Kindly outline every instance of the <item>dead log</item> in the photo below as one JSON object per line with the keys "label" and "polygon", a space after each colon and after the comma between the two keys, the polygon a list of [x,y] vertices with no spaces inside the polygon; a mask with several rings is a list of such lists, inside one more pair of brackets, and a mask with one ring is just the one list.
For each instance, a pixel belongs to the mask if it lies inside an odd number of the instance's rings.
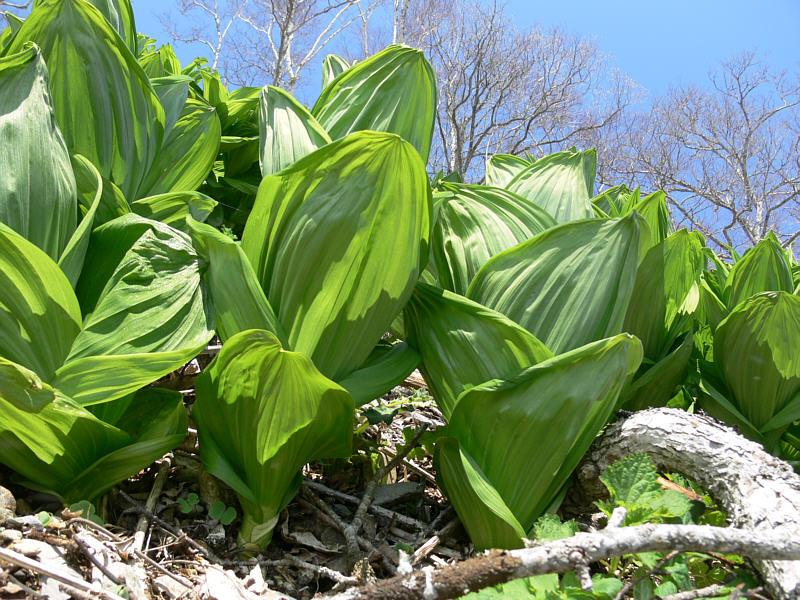
{"label": "dead log", "polygon": [[[624,456],[634,453],[646,453],[664,471],[681,473],[707,490],[726,512],[731,526],[761,532],[781,532],[787,539],[800,540],[800,478],[789,465],[768,453],[758,444],[745,438],[730,428],[709,417],[674,409],[660,408],[638,412],[610,426],[601,438],[595,443],[577,471],[578,487],[585,498],[598,498],[604,491],[598,476],[609,465]],[[800,561],[772,560],[777,557],[751,557],[769,591],[778,599],[800,598]]]}

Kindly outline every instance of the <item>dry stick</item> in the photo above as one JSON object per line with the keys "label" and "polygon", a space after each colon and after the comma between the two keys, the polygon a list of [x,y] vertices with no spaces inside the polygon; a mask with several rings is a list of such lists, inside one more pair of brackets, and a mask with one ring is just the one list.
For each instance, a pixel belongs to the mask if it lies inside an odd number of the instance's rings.
{"label": "dry stick", "polygon": [[[412,527],[420,531],[426,530],[427,526],[420,521],[381,506],[370,504],[369,508],[369,512],[378,516],[395,521],[395,523],[405,526]],[[306,479],[303,483],[303,487],[324,495],[329,496],[350,504],[358,505],[362,502],[360,498],[333,489],[313,480]]]}
{"label": "dry stick", "polygon": [[694,600],[700,598],[705,598],[719,596],[725,593],[728,588],[723,585],[715,584],[702,588],[681,592],[662,597],[662,600]]}
{"label": "dry stick", "polygon": [[0,560],[30,571],[37,572],[77,591],[96,595],[95,597],[102,598],[106,600],[125,600],[119,595],[96,588],[90,584],[83,580],[48,566],[38,561],[29,558],[12,550],[0,548]]}
{"label": "dry stick", "polygon": [[283,566],[292,566],[302,568],[341,584],[352,585],[357,584],[358,580],[354,577],[347,576],[339,572],[324,566],[307,562],[293,555],[287,554],[285,559],[275,560],[260,560],[259,564],[266,567]]}
{"label": "dry stick", "polygon": [[146,533],[149,527],[149,518],[146,513],[154,514],[165,482],[171,465],[169,459],[165,459],[160,464],[150,493],[146,501],[144,509],[148,512],[141,514],[136,526],[133,540],[132,549],[141,551],[144,547],[144,541]]}
{"label": "dry stick", "polygon": [[428,428],[427,424],[422,424],[416,431],[413,437],[406,446],[393,457],[385,466],[378,470],[374,477],[368,482],[361,500],[351,523],[346,529],[345,534],[347,545],[348,563],[352,565],[357,561],[358,547],[353,542],[359,534],[366,513],[374,498],[375,491],[380,481],[384,479],[388,473],[401,464],[411,450],[415,447],[424,433]]}
{"label": "dry stick", "polygon": [[438,547],[441,542],[442,538],[446,535],[460,523],[459,518],[454,518],[439,530],[415,550],[409,560],[412,566],[416,564],[421,560],[428,556],[432,551]]}
{"label": "dry stick", "polygon": [[101,573],[116,585],[120,585],[124,582],[120,578],[111,572],[95,555],[93,551],[81,537],[77,535],[73,535],[72,538],[88,559]]}
{"label": "dry stick", "polygon": [[569,538],[549,542],[528,548],[501,552],[494,552],[437,569],[429,567],[405,576],[398,576],[358,588],[353,588],[332,597],[338,600],[442,600],[460,597],[466,593],[520,578],[550,573],[561,573],[575,569],[577,558],[587,564],[621,555],[644,552],[685,551],[734,553],[760,559],[800,560],[800,539],[789,538],[784,531],[762,532],[741,529],[691,525],[644,525],[632,527],[613,528],[591,533],[579,533]]}

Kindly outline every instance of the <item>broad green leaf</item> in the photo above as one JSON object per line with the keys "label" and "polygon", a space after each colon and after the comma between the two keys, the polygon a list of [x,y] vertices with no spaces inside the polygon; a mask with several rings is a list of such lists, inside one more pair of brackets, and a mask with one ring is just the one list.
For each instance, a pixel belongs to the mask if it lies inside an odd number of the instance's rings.
{"label": "broad green leaf", "polygon": [[249,262],[238,244],[214,228],[189,218],[186,223],[197,252],[207,265],[203,276],[209,292],[206,302],[210,304],[214,317],[216,332],[224,342],[236,334],[249,329],[264,329],[274,334],[284,344],[286,338]]}
{"label": "broad green leaf", "polygon": [[215,110],[204,103],[188,99],[181,115],[168,134],[147,176],[139,188],[138,198],[173,192],[196,190],[210,173],[219,150],[221,135],[221,126]]}
{"label": "broad green leaf", "polygon": [[311,357],[320,372],[337,381],[362,365],[410,296],[426,256],[430,224],[431,194],[424,165],[412,146],[394,134],[360,131],[310,154],[278,174],[264,178],[243,235],[242,246],[287,336],[288,347]]}
{"label": "broad green leaf", "polygon": [[228,340],[213,363],[198,379],[193,415],[197,420],[203,461],[208,471],[237,490],[244,514],[239,536],[241,545],[262,548],[268,544],[280,513],[299,488],[301,467],[311,460],[349,456],[351,451],[353,402],[345,390],[322,375],[305,355],[284,350],[272,334],[259,330],[250,330],[237,334]]}
{"label": "broad green leaf", "polygon": [[350,68],[350,65],[346,60],[335,54],[327,54],[323,60],[322,67],[322,88],[323,90],[337,77],[346,70]]}
{"label": "broad green leaf", "polygon": [[331,142],[331,138],[304,106],[287,92],[274,86],[267,86],[261,91],[259,124],[260,130],[260,158],[261,173],[265,176],[274,174],[314,151]]}
{"label": "broad green leaf", "polygon": [[424,161],[427,161],[432,139],[436,106],[436,86],[433,70],[421,51],[404,46],[393,45],[350,68],[335,79],[323,90],[311,113],[334,140],[357,131],[368,130],[396,133],[415,147]]}
{"label": "broad green leaf", "polygon": [[650,245],[653,246],[661,242],[669,236],[673,232],[672,224],[667,204],[666,194],[662,191],[658,191],[646,196],[633,207],[644,219],[648,224],[650,232]]}
{"label": "broad green leaf", "polygon": [[58,260],[76,227],[76,185],[64,139],[55,121],[48,85],[48,72],[38,48],[31,44],[26,44],[19,52],[0,59],[0,145],[3,149],[0,156],[0,220],[46,252],[51,258]]}
{"label": "broad green leaf", "polygon": [[128,47],[99,11],[88,2],[73,0],[42,0],[36,4],[10,46],[9,52],[19,52],[26,42],[33,41],[40,47],[50,74],[50,85],[56,119],[71,153],[83,155],[97,167],[102,176],[116,183],[127,198],[135,198],[139,184],[149,169],[161,144],[164,127],[164,111],[150,83]]}
{"label": "broad green leaf", "polygon": [[618,185],[607,189],[595,196],[591,201],[593,205],[603,211],[603,213],[609,217],[621,217],[627,215],[630,211],[639,201],[639,197],[640,193],[638,189],[632,191],[624,185]]}
{"label": "broad green leaf", "polygon": [[217,205],[216,201],[202,193],[195,191],[177,191],[145,197],[130,203],[130,207],[133,212],[143,217],[162,222],[182,231],[186,231],[186,218],[190,216],[200,222],[204,222],[212,212]]}
{"label": "broad green leaf", "polygon": [[644,362],[640,368],[640,372],[634,380],[622,393],[621,403],[627,410],[642,410],[646,408],[665,406],[668,402],[677,392],[679,386],[683,384],[689,371],[689,365],[694,345],[694,337],[691,333],[687,333],[679,345],[654,363],[648,361]]}
{"label": "broad green leaf", "polygon": [[55,395],[54,390],[40,379],[35,373],[18,364],[0,357],[0,401],[4,401],[17,409],[25,411],[37,411],[50,402],[54,401]]}
{"label": "broad green leaf", "polygon": [[138,59],[139,64],[148,77],[152,79],[182,74],[182,67],[171,45],[167,44],[161,46],[156,50],[144,54]]}
{"label": "broad green leaf", "polygon": [[525,531],[503,499],[472,458],[461,449],[457,440],[451,437],[444,437],[437,441],[435,452],[435,462],[439,481],[453,504],[471,540],[478,550],[488,548],[518,548],[523,546],[522,540],[525,536]]}
{"label": "broad green leaf", "polygon": [[746,252],[742,258],[735,263],[728,274],[722,294],[726,306],[731,310],[741,302],[757,293],[769,291],[780,291],[793,292],[794,286],[791,270],[782,247],[774,233],[770,232],[765,238]]}
{"label": "broad green leaf", "polygon": [[491,156],[487,159],[485,169],[485,185],[506,188],[516,175],[527,168],[531,166],[531,162],[523,158],[514,155],[506,154],[499,154]]}
{"label": "broad green leaf", "polygon": [[37,411],[19,410],[0,397],[0,461],[13,469],[28,488],[59,494],[67,503],[96,498],[117,483],[137,473],[178,444],[184,438],[187,421],[180,393],[151,389],[141,391],[130,405],[130,412],[116,427],[106,423],[58,392],[53,400]]}
{"label": "broad green leaf", "polygon": [[339,381],[337,383],[349,392],[356,406],[360,406],[382,396],[403,382],[407,376],[417,368],[420,358],[419,354],[405,342],[397,342],[393,344],[379,344],[360,368]]}
{"label": "broad green leaf", "polygon": [[62,271],[44,252],[8,227],[0,223],[0,356],[33,371],[45,381],[49,381],[58,367],[64,362],[71,346],[81,327],[81,315],[77,300],[70,284]]}
{"label": "broad green leaf", "polygon": [[[529,530],[551,502],[616,407],[617,398],[625,383],[641,362],[641,346],[636,338],[624,334],[590,344],[532,366],[507,381],[494,380],[467,390],[460,396],[447,428],[448,435],[457,440],[462,453],[470,457],[525,531]],[[444,488],[463,522],[480,507],[470,505],[475,499],[465,495],[452,496],[450,488]],[[495,537],[490,528],[485,539],[471,539],[478,548],[499,547],[507,542],[504,536]]]}
{"label": "broad green leaf", "polygon": [[118,187],[107,179],[100,176],[100,198],[97,200],[97,177],[100,173],[89,160],[79,155],[72,155],[72,164],[77,184],[79,209],[83,217],[81,224],[91,212],[95,213],[91,227],[97,227],[116,218],[131,213],[130,206],[124,195]]}
{"label": "broad green leaf", "polygon": [[503,314],[532,333],[557,354],[621,332],[634,285],[640,248],[641,218],[633,214],[620,220],[588,220],[560,225],[497,255],[482,267],[471,283],[467,296],[473,300]]}
{"label": "broad green leaf", "polygon": [[404,313],[409,342],[419,351],[422,361],[420,366],[430,390],[445,418],[449,418],[456,404],[456,399],[466,389],[493,379],[510,379],[524,369],[553,356],[549,349],[529,332],[501,314],[456,294],[419,283]]}
{"label": "broad green leaf", "polygon": [[[182,365],[196,355],[211,338],[201,282],[199,260],[187,236],[165,225],[132,214],[99,227],[93,234],[90,244],[90,258],[78,286],[79,293],[101,289],[94,303],[84,304],[85,316],[82,330],[74,340],[65,364],[58,369],[54,385],[81,405],[110,401],[157,379]],[[109,274],[106,266],[93,256],[117,240],[134,240]]]}
{"label": "broad green leaf", "polygon": [[100,11],[109,23],[118,33],[134,56],[137,51],[137,34],[133,10],[131,4],[131,0],[87,0],[92,4]]}
{"label": "broad green leaf", "polygon": [[77,285],[82,269],[92,230],[95,225],[95,218],[103,198],[103,180],[96,168],[84,157],[77,155],[72,157],[72,163],[76,178],[78,196],[80,205],[87,207],[85,213],[59,259],[58,265],[67,277],[73,287]]}
{"label": "broad green leaf", "polygon": [[729,399],[754,427],[760,430],[800,392],[800,355],[797,351],[797,345],[800,338],[800,298],[788,292],[766,292],[754,296],[740,303],[718,327],[714,337],[714,355],[730,393]]}
{"label": "broad green leaf", "polygon": [[0,33],[0,57],[4,56],[14,37],[24,21],[24,20],[9,11],[2,12],[2,14],[8,24]]}
{"label": "broad green leaf", "polygon": [[581,219],[588,219],[594,216],[591,200],[593,193],[596,170],[596,150],[589,150],[580,152],[571,150],[551,154],[538,160],[520,172],[507,184],[507,188],[544,209],[560,223]]}
{"label": "broad green leaf", "polygon": [[673,234],[654,246],[647,252],[638,269],[633,292],[625,319],[624,330],[638,337],[642,341],[645,356],[653,361],[660,360],[669,352],[675,340],[690,327],[690,319],[699,304],[700,281],[705,265],[704,245],[702,236],[697,233],[691,233],[684,229]]}
{"label": "broad green leaf", "polygon": [[443,193],[438,194],[435,224],[432,231],[430,261],[441,287],[463,295],[477,272],[491,257],[510,247],[514,246],[555,225],[555,221],[545,211],[510,192],[497,188],[476,185],[444,183],[439,186]]}
{"label": "broad green leaf", "polygon": [[190,77],[183,75],[176,75],[150,79],[151,83],[165,112],[165,124],[164,135],[168,136],[173,127],[180,117],[186,104],[189,92],[189,86],[192,81]]}

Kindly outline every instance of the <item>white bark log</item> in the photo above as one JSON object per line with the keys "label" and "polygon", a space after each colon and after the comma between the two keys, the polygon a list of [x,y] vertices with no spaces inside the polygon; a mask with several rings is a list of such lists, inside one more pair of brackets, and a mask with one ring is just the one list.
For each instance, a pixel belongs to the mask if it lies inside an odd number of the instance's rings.
{"label": "white bark log", "polygon": [[[611,426],[592,448],[577,472],[582,495],[595,499],[603,492],[598,476],[606,467],[623,456],[633,453],[644,453],[650,456],[658,466],[666,471],[682,473],[707,490],[726,512],[731,526],[763,532],[780,532],[789,540],[800,540],[800,478],[788,464],[765,452],[760,445],[744,438],[733,430],[706,416],[691,414],[680,410],[661,408],[638,412]],[[800,598],[800,561],[788,561],[754,557],[753,561],[771,593],[778,599]]]}

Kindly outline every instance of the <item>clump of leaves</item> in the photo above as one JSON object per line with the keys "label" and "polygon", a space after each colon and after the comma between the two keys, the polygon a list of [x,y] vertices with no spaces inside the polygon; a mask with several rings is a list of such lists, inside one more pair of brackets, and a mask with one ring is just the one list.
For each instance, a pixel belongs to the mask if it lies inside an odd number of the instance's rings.
{"label": "clump of leaves", "polygon": [[227,506],[222,500],[217,500],[210,505],[208,511],[209,517],[217,521],[224,526],[230,525],[236,519],[237,513],[236,509],[232,506]]}
{"label": "clump of leaves", "polygon": [[193,492],[184,497],[178,498],[177,502],[178,502],[180,512],[184,514],[188,514],[194,512],[197,508],[199,504],[200,500],[199,495]]}

